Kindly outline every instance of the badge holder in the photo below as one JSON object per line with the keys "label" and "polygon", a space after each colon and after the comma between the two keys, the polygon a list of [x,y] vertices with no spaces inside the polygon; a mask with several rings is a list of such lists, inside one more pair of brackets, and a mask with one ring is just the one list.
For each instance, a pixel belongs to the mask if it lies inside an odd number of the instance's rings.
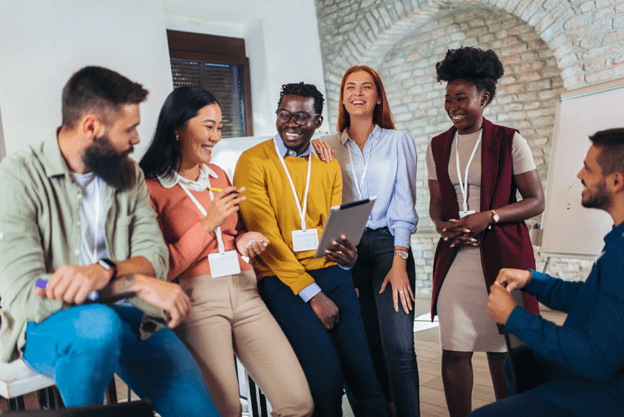
{"label": "badge holder", "polygon": [[318,246],[319,240],[318,232],[316,228],[312,229],[302,230],[293,230],[292,232],[293,252],[300,252],[312,250],[316,250]]}

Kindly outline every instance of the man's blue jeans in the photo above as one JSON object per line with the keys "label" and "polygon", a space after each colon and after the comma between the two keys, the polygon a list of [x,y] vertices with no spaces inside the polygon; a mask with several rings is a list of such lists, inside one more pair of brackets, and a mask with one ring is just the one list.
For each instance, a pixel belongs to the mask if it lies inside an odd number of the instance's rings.
{"label": "man's blue jeans", "polygon": [[345,382],[358,403],[353,412],[356,416],[379,417],[387,416],[386,403],[376,377],[361,318],[359,305],[351,279],[351,274],[337,266],[327,268],[309,271],[322,290],[339,308],[339,321],[332,330],[327,331],[310,306],[275,276],[264,277],[258,284],[260,294],[290,342],[306,376],[315,404],[314,417],[333,417],[342,415],[341,402]]}
{"label": "man's blue jeans", "polygon": [[150,398],[156,411],[162,416],[219,416],[201,374],[191,355],[183,344],[169,328],[162,329],[141,342],[138,332],[143,313],[132,306],[108,306],[100,304],[89,304],[69,308],[55,313],[40,323],[29,322],[26,331],[26,343],[23,360],[38,372],[54,378],[63,400],[68,407],[101,404],[107,387],[116,372],[130,388],[142,398]]}

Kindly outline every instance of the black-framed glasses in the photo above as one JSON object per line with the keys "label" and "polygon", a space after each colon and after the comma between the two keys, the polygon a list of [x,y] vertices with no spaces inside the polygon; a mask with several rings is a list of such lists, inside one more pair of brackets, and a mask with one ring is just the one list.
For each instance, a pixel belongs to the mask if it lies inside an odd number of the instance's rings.
{"label": "black-framed glasses", "polygon": [[280,123],[288,123],[294,116],[295,123],[300,126],[306,125],[312,117],[320,116],[317,114],[312,115],[306,112],[292,113],[286,110],[277,110],[276,112],[277,118]]}

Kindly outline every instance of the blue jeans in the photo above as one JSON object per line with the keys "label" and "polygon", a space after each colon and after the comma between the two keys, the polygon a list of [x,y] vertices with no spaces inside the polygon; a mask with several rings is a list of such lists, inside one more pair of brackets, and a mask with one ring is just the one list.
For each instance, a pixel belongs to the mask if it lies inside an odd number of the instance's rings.
{"label": "blue jeans", "polygon": [[[419,399],[419,377],[414,342],[414,309],[408,314],[404,313],[400,300],[398,313],[394,309],[391,284],[387,286],[385,292],[380,294],[381,285],[392,266],[394,258],[394,238],[387,227],[374,230],[366,229],[358,248],[358,259],[351,271],[355,286],[359,291],[359,301],[364,324],[375,368],[380,384],[388,402],[394,401],[397,417],[416,417],[420,416]],[[415,291],[415,266],[412,252],[408,249],[407,273],[411,289]]]}
{"label": "blue jeans", "polygon": [[54,379],[67,407],[101,404],[107,387],[116,372],[128,386],[142,398],[150,398],[156,411],[162,416],[219,416],[200,372],[190,353],[169,327],[162,329],[143,341],[139,339],[138,331],[143,313],[134,307],[126,306],[108,306],[100,304],[88,304],[60,310],[39,323],[29,322],[26,331],[26,343],[23,360],[35,370]]}
{"label": "blue jeans", "polygon": [[342,415],[341,403],[345,382],[357,400],[357,405],[354,410],[355,416],[387,416],[386,403],[376,377],[362,322],[358,303],[349,272],[335,266],[330,268],[308,271],[325,294],[339,307],[339,322],[331,331],[327,331],[310,306],[275,276],[265,277],[258,284],[259,292],[291,344],[307,378],[315,405],[314,416],[338,417]]}

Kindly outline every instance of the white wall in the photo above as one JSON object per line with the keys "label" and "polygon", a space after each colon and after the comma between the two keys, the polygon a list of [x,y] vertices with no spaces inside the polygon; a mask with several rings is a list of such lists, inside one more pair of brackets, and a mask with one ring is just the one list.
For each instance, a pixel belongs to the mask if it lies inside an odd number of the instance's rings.
{"label": "white wall", "polygon": [[[168,29],[224,36],[244,38],[248,57],[250,61],[254,136],[275,135],[275,112],[282,84],[303,81],[315,85],[325,95],[324,77],[315,5],[313,0],[165,0],[165,11]],[[326,121],[320,129],[326,133],[331,131]]]}
{"label": "white wall", "polygon": [[73,72],[86,65],[98,65],[108,67],[144,85],[150,92],[148,102],[142,106],[142,121],[139,131],[142,141],[137,150],[137,155],[142,154],[155,126],[159,108],[172,87],[172,83],[162,2],[151,0],[103,0],[91,1],[75,0],[53,1],[22,0],[18,1],[2,1],[0,6],[0,106],[7,154],[41,141],[61,123],[61,89]]}
{"label": "white wall", "polygon": [[[76,0],[53,1],[33,0],[0,1],[0,142],[3,136],[6,155],[41,141],[61,123],[61,89],[73,72],[86,65],[101,65],[117,71],[131,79],[141,83],[151,92],[148,101],[142,105],[142,123],[139,129],[142,141],[134,155],[137,159],[142,155],[153,133],[160,107],[172,88],[166,29],[171,29],[244,38],[250,63],[254,130],[254,135],[273,135],[275,131],[275,112],[281,84],[302,81],[317,85],[321,93],[325,91],[314,0],[287,1],[233,0],[229,1],[199,0]],[[326,122],[321,130],[330,131]]]}

